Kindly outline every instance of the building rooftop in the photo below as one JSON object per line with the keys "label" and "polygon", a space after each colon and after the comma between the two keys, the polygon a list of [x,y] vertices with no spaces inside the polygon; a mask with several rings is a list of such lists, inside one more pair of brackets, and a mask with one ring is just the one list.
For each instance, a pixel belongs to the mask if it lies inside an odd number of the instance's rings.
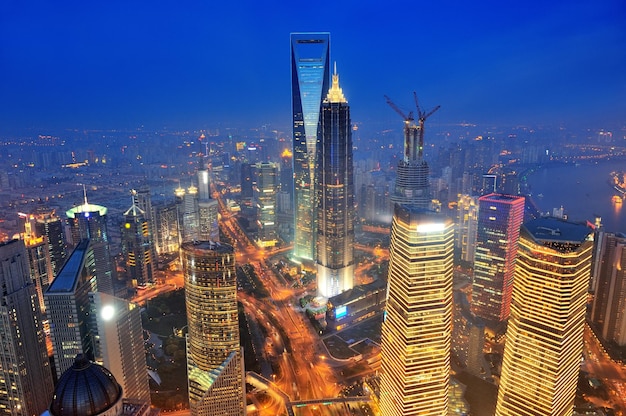
{"label": "building rooftop", "polygon": [[486,200],[502,202],[511,202],[520,200],[524,200],[525,198],[524,196],[516,195],[511,195],[495,193],[491,193],[491,194],[484,195],[479,198],[481,200]]}
{"label": "building rooftop", "polygon": [[107,212],[107,208],[103,206],[94,204],[85,203],[81,205],[76,206],[66,211],[67,218],[75,218],[77,214],[82,214],[86,217],[90,216],[91,213],[98,213],[99,216],[104,216]]}
{"label": "building rooftop", "polygon": [[68,258],[60,271],[49,287],[46,293],[68,293],[73,291],[75,286],[78,281],[86,253],[89,246],[89,240],[82,240],[76,247]]}
{"label": "building rooftop", "polygon": [[593,231],[586,224],[571,222],[565,220],[552,217],[542,217],[523,224],[523,227],[539,242],[562,242],[580,244],[587,240],[589,235]]}
{"label": "building rooftop", "polygon": [[219,242],[211,241],[194,241],[190,242],[183,243],[182,248],[188,250],[213,251],[217,253],[233,253],[233,247],[227,244]]}

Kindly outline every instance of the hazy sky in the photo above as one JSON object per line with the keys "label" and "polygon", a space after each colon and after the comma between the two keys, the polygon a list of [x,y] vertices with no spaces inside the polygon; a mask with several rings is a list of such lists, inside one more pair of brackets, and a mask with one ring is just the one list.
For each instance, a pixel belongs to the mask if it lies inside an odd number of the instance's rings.
{"label": "hazy sky", "polygon": [[623,0],[489,1],[255,1],[45,1],[1,0],[0,5],[0,132],[37,128],[124,128],[140,126],[196,129],[221,125],[255,126],[266,123],[287,127],[290,122],[290,88],[289,33],[299,31],[327,31],[331,33],[331,59],[337,63],[344,92],[352,108],[352,120],[373,125],[396,121],[397,115],[385,104],[384,93],[408,111],[412,104],[412,91],[416,90],[425,108],[443,105],[436,116],[438,124],[462,121],[517,124],[587,122],[594,127],[601,122],[626,122],[626,4]]}

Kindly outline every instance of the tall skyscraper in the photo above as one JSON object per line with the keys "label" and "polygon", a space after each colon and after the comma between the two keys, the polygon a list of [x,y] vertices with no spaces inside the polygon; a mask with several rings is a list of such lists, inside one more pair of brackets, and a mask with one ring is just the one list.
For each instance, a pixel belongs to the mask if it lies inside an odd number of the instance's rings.
{"label": "tall skyscraper", "polygon": [[55,364],[58,378],[73,364],[76,355],[83,354],[91,359],[95,357],[93,340],[94,330],[90,316],[89,292],[97,291],[96,279],[94,274],[95,268],[94,254],[89,240],[82,240],[74,249],[61,270],[44,295],[47,313],[51,329],[51,336]]}
{"label": "tall skyscraper", "polygon": [[175,190],[178,206],[179,225],[181,240],[183,242],[198,241],[199,225],[198,198],[198,188],[192,184],[186,191],[180,187]]}
{"label": "tall skyscraper", "polygon": [[583,345],[583,337],[587,291],[590,277],[591,257],[593,246],[591,229],[586,226],[553,218],[539,218],[523,225],[519,240],[518,260],[515,269],[511,315],[508,323],[500,384],[496,409],[496,416],[537,416],[572,415]]}
{"label": "tall skyscraper", "polygon": [[509,317],[518,239],[521,225],[523,221],[525,201],[524,197],[493,193],[479,197],[478,228],[477,240],[474,263],[474,275],[472,287],[472,312],[481,318],[492,323],[504,321]]}
{"label": "tall skyscraper", "polygon": [[231,246],[215,242],[183,242],[181,249],[185,287],[188,327],[188,336],[187,345],[189,398],[192,415],[211,416],[245,415],[245,394],[243,375],[242,357],[239,340],[235,254]]}
{"label": "tall skyscraper", "polygon": [[219,208],[217,200],[211,198],[210,193],[209,172],[206,170],[198,170],[198,212],[199,222],[198,241],[219,241],[219,235],[218,216]]}
{"label": "tall skyscraper", "polygon": [[174,202],[167,202],[154,206],[155,217],[155,225],[156,233],[155,242],[156,250],[159,255],[171,255],[178,252],[180,243],[178,213],[178,205]]}
{"label": "tall skyscraper", "polygon": [[257,243],[261,247],[273,247],[277,241],[277,212],[278,164],[271,162],[260,163],[254,165],[253,195],[256,208],[258,234]]}
{"label": "tall skyscraper", "polygon": [[291,68],[292,90],[293,136],[294,206],[295,215],[294,256],[299,258],[311,260],[315,260],[315,239],[316,235],[314,209],[315,204],[314,197],[315,170],[317,133],[320,119],[320,111],[323,95],[329,89],[330,71],[329,63],[330,51],[330,33],[291,33]]}
{"label": "tall skyscraper", "polygon": [[24,242],[17,240],[0,244],[0,305],[0,362],[0,414],[18,416],[39,415],[46,409],[53,391],[52,373],[47,355],[44,332],[41,321],[42,316],[35,286],[31,279]]}
{"label": "tall skyscraper", "polygon": [[104,293],[93,292],[89,294],[92,311],[92,318],[95,322],[94,344],[95,350],[95,361],[111,371],[122,388],[124,398],[136,400],[149,404],[151,402],[142,326],[140,306]]}
{"label": "tall skyscraper", "polygon": [[38,236],[35,231],[35,216],[20,213],[19,216],[24,219],[24,231],[21,235],[25,245],[30,269],[30,275],[35,284],[38,299],[41,311],[45,313],[45,306],[43,298],[43,294],[54,277],[53,272],[48,241],[46,235]]}
{"label": "tall skyscraper", "polygon": [[156,254],[153,243],[152,228],[146,217],[144,211],[136,205],[136,192],[132,190],[132,205],[124,214],[124,221],[122,225],[121,234],[122,242],[121,246],[126,272],[126,278],[134,287],[154,282],[155,278],[155,272]]}
{"label": "tall skyscraper", "polygon": [[403,158],[398,161],[395,186],[391,199],[392,204],[404,204],[421,208],[430,209],[432,200],[430,191],[429,176],[430,174],[429,167],[423,156],[424,138],[424,130],[425,120],[437,110],[439,106],[436,107],[426,115],[417,104],[417,96],[415,96],[416,108],[418,112],[418,124],[415,124],[412,112],[406,115],[387,97],[387,101],[390,106],[404,118],[404,149]]}
{"label": "tall skyscraper", "polygon": [[321,107],[320,126],[316,152],[316,166],[315,189],[317,205],[317,248],[316,253],[318,295],[329,298],[352,288],[354,277],[354,224],[355,218],[353,164],[350,108],[339,84],[339,77],[335,70],[332,79],[332,85]]}
{"label": "tall skyscraper", "polygon": [[384,416],[402,416],[421,415],[441,416],[448,414],[448,393],[450,377],[450,361],[452,318],[452,291],[454,222],[434,212],[403,205],[395,205],[392,223],[386,311],[386,317],[382,327],[382,343],[381,347],[382,369],[380,393],[380,411]]}
{"label": "tall skyscraper", "polygon": [[76,206],[66,212],[71,229],[72,243],[72,247],[76,247],[82,239],[87,239],[91,240],[91,248],[93,252],[95,264],[95,276],[98,291],[105,293],[114,294],[113,281],[113,271],[110,253],[109,236],[107,229],[107,208],[103,206],[88,203],[85,193],[84,204]]}
{"label": "tall skyscraper", "polygon": [[597,234],[597,247],[594,271],[596,283],[595,293],[591,315],[591,319],[602,335],[605,340],[614,342],[621,346],[626,346],[626,235],[603,232]]}

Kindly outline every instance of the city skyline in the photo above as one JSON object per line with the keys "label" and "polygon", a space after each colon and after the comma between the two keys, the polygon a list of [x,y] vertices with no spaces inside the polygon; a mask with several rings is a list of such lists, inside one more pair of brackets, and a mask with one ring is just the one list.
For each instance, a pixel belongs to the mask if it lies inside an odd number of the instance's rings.
{"label": "city skyline", "polygon": [[[3,5],[0,20],[2,98],[0,122],[3,134],[30,129],[75,128],[200,128],[251,123],[247,127],[265,124],[289,126],[290,108],[289,60],[283,55],[291,32],[318,31],[330,32],[333,40],[332,56],[342,59],[342,75],[351,80],[345,91],[351,98],[354,122],[373,127],[398,125],[394,113],[386,109],[383,94],[399,98],[416,89],[426,109],[442,103],[442,110],[429,122],[433,125],[459,122],[519,124],[558,123],[617,123],[626,106],[621,98],[626,90],[625,27],[626,7],[615,0],[590,6],[587,2],[559,2],[501,6],[497,3],[437,5],[401,2],[392,6],[337,4],[332,11],[312,6],[267,7],[253,2],[213,5],[193,4],[183,9],[159,5],[110,3],[105,6],[91,4],[54,6],[39,1],[27,7],[14,2]],[[397,103],[404,108],[410,108],[410,99]],[[197,16],[207,16],[206,24]]]}

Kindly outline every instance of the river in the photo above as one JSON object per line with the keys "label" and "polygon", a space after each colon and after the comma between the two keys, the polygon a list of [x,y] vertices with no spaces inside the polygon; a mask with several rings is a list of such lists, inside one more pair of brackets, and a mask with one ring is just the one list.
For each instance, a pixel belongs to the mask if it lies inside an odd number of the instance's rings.
{"label": "river", "polygon": [[621,232],[626,233],[626,200],[621,204],[612,203],[612,197],[617,194],[608,182],[610,172],[617,170],[626,170],[626,161],[601,161],[597,163],[577,165],[560,165],[550,166],[539,169],[528,176],[527,181],[535,203],[542,212],[552,212],[553,208],[563,207],[570,220],[577,221],[588,220],[593,223],[596,216],[600,216],[605,230],[609,232]]}

